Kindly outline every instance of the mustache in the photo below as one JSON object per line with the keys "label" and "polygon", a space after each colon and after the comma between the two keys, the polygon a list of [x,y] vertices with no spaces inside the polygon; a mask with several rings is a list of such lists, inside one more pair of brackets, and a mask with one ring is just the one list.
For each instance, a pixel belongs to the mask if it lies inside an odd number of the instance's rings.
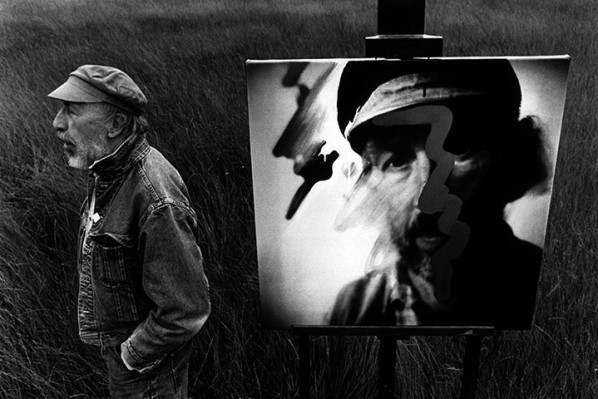
{"label": "mustache", "polygon": [[68,139],[65,134],[60,134],[60,132],[57,136],[60,141],[64,144],[71,145],[71,146],[75,146],[76,145],[73,141]]}

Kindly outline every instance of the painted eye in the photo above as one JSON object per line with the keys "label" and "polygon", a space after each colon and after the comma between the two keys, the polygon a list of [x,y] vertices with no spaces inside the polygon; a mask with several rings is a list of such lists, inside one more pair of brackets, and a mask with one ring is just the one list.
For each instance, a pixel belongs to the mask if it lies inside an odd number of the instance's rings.
{"label": "painted eye", "polygon": [[476,150],[472,150],[459,154],[455,154],[455,161],[461,162],[466,161],[474,157],[480,151]]}
{"label": "painted eye", "polygon": [[382,167],[382,171],[395,171],[398,169],[404,168],[411,160],[411,157],[406,156],[406,154],[395,154],[385,161]]}

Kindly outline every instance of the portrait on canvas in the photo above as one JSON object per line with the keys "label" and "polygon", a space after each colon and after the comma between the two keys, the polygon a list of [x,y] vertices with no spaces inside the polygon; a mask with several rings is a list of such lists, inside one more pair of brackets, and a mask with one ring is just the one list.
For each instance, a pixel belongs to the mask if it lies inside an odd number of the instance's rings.
{"label": "portrait on canvas", "polygon": [[529,329],[532,323],[558,149],[569,57],[511,57],[507,58],[445,58],[407,61],[360,59],[248,61],[246,66],[250,138],[262,321],[266,328],[288,328],[295,325],[387,326],[494,326],[501,329]]}

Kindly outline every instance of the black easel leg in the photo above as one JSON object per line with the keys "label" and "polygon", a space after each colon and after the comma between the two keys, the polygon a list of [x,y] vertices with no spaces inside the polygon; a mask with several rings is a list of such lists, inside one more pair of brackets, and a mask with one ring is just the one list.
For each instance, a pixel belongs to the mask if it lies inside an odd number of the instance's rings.
{"label": "black easel leg", "polygon": [[299,395],[300,399],[309,399],[310,375],[310,357],[309,336],[305,334],[298,334],[298,345],[299,367]]}
{"label": "black easel leg", "polygon": [[379,349],[379,366],[378,389],[378,399],[394,399],[395,372],[396,352],[396,338],[379,337],[380,344]]}
{"label": "black easel leg", "polygon": [[461,399],[475,399],[479,369],[479,362],[481,347],[482,336],[476,335],[466,336],[466,344],[464,360],[463,376],[461,390]]}

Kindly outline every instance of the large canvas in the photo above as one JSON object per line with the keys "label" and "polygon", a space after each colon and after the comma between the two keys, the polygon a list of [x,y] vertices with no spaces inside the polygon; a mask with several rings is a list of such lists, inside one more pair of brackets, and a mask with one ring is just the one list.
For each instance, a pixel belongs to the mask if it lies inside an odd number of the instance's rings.
{"label": "large canvas", "polygon": [[246,62],[250,135],[262,318],[265,328],[288,328],[294,325],[397,326],[488,325],[503,329],[529,329],[532,323],[556,162],[569,62],[569,57],[519,57],[515,58],[461,58],[400,61],[361,59],[250,61]]}

